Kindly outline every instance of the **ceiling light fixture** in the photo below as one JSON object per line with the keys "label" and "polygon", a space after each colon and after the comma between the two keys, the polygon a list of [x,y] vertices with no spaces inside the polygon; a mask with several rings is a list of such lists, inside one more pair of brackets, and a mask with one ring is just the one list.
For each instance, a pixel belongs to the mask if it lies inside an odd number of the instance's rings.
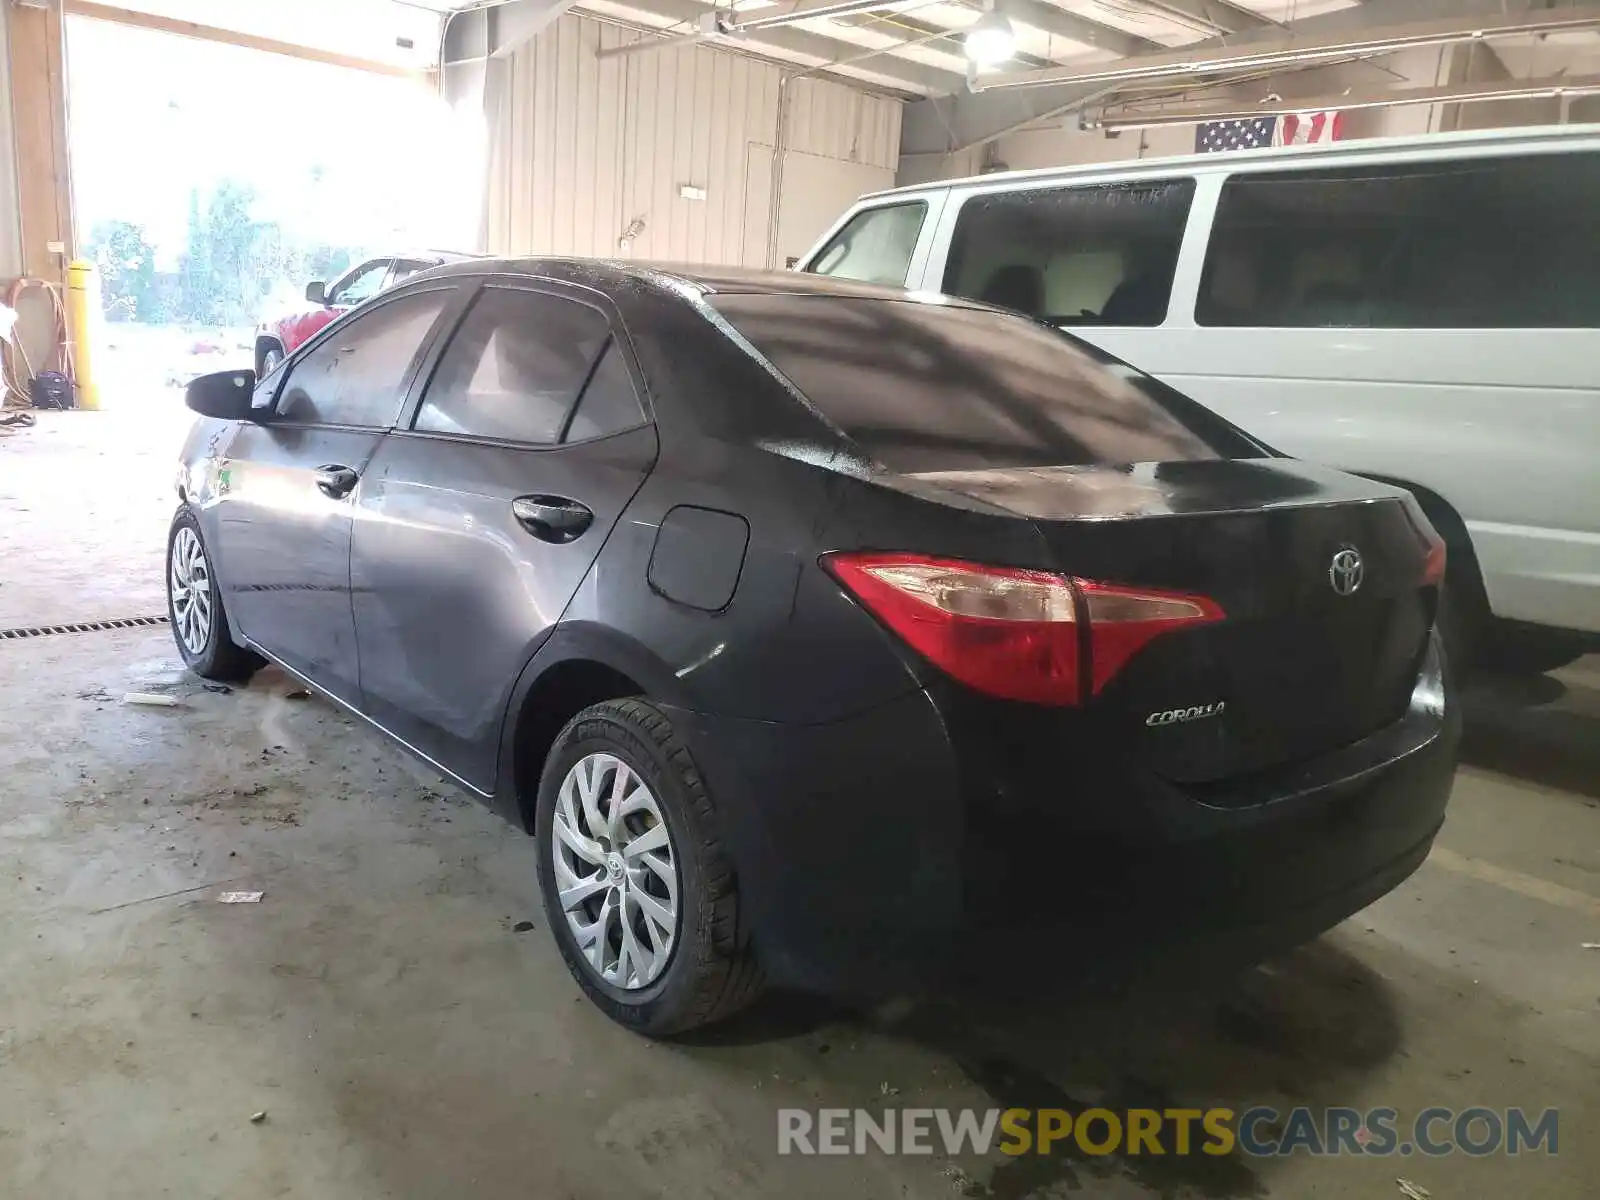
{"label": "ceiling light fixture", "polygon": [[975,65],[981,67],[997,66],[1011,59],[1016,50],[1016,38],[1011,22],[1001,13],[992,9],[983,14],[966,32],[964,42],[966,56]]}

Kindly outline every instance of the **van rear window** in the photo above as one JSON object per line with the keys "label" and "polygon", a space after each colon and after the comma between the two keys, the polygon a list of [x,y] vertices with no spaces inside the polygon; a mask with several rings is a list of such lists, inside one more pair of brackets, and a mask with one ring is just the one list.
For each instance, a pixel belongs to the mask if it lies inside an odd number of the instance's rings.
{"label": "van rear window", "polygon": [[1219,199],[1196,310],[1197,323],[1210,326],[1424,328],[1600,328],[1600,153],[1589,152],[1329,169],[1242,173],[1227,179]]}
{"label": "van rear window", "polygon": [[900,472],[1258,457],[1262,450],[1226,422],[1144,374],[1058,331],[1014,315],[949,303],[813,295],[715,294],[707,299],[820,412],[885,467]]}

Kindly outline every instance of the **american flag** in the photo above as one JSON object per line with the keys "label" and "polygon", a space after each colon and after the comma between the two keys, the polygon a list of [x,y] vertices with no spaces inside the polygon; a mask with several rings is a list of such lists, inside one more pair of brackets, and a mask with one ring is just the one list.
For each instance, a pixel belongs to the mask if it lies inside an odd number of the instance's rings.
{"label": "american flag", "polygon": [[1344,114],[1338,111],[1317,111],[1284,115],[1279,120],[1275,143],[1282,145],[1325,143],[1341,140],[1343,136]]}
{"label": "american flag", "polygon": [[1265,117],[1199,123],[1196,129],[1196,151],[1201,153],[1255,148],[1271,145],[1293,145],[1334,142],[1343,138],[1344,116],[1342,112],[1327,110]]}
{"label": "american flag", "polygon": [[1274,144],[1276,128],[1278,123],[1278,117],[1261,117],[1250,119],[1205,122],[1198,125],[1196,131],[1196,153],[1256,148]]}

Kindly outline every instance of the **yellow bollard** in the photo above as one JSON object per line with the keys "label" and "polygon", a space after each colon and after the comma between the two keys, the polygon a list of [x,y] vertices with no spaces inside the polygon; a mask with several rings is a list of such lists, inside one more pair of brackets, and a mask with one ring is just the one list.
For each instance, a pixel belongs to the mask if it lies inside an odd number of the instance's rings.
{"label": "yellow bollard", "polygon": [[75,259],[67,267],[67,312],[71,342],[71,353],[77,385],[77,404],[83,410],[98,411],[101,407],[99,390],[92,371],[91,335],[99,309],[98,280],[94,264],[84,259]]}

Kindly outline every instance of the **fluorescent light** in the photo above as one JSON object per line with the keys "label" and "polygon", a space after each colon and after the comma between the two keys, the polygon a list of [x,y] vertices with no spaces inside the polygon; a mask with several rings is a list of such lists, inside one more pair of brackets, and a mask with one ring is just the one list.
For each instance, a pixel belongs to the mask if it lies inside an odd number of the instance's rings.
{"label": "fluorescent light", "polygon": [[970,61],[979,66],[995,66],[1010,60],[1015,53],[1016,41],[1014,32],[1010,22],[1002,13],[991,10],[986,12],[967,30],[964,40],[965,54]]}

